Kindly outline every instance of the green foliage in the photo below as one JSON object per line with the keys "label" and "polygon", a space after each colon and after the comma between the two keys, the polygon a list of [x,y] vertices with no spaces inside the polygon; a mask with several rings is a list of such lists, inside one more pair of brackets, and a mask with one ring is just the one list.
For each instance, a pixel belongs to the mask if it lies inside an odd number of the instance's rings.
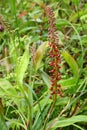
{"label": "green foliage", "polygon": [[[81,115],[76,115],[78,116],[74,116],[68,119],[64,119],[57,121],[56,122],[51,128],[50,130],[53,130],[60,127],[64,127],[67,126],[72,125],[77,122],[87,122],[87,116]],[[84,119],[85,119],[85,120],[84,121]]]}
{"label": "green foliage", "polygon": [[78,66],[76,62],[72,56],[68,53],[66,52],[62,52],[62,54],[68,64],[72,70],[75,80],[78,80],[79,75],[79,71]]}
{"label": "green foliage", "polygon": [[36,51],[34,55],[34,67],[36,71],[40,68],[41,63],[43,56],[44,55],[47,44],[45,43],[43,43],[43,44],[39,46],[39,47]]}
{"label": "green foliage", "polygon": [[2,115],[0,113],[0,129],[3,130],[8,130],[8,128],[5,122],[5,120],[4,120]]}
{"label": "green foliage", "polygon": [[[31,1],[25,0],[0,0],[0,27],[3,26],[4,30],[0,30],[0,130],[53,130],[62,129],[66,130],[71,128],[77,130],[87,130],[87,68],[87,2],[82,0],[42,0],[29,0]],[[51,6],[54,12],[58,34],[59,42],[61,47],[59,50],[61,54],[61,69],[60,71],[62,79],[58,82],[61,86],[63,97],[57,96],[56,99],[56,103],[53,109],[53,112],[49,113],[51,107],[54,101],[48,97],[50,97],[50,91],[49,89],[51,85],[50,76],[49,69],[50,71],[49,61],[50,63],[49,53],[49,49],[48,45],[49,39],[47,38],[48,34],[48,21],[45,10],[46,5]],[[44,124],[47,128],[43,129]]]}
{"label": "green foliage", "polygon": [[28,50],[26,50],[23,55],[20,59],[20,61],[18,61],[16,68],[16,73],[17,81],[21,86],[23,83],[23,79],[25,75],[25,73],[27,69],[29,61],[29,55]]}
{"label": "green foliage", "polygon": [[7,95],[8,96],[9,95],[10,96],[14,96],[12,95],[16,96],[16,94],[17,94],[15,89],[8,80],[4,79],[5,78],[0,78],[0,97],[3,97]]}

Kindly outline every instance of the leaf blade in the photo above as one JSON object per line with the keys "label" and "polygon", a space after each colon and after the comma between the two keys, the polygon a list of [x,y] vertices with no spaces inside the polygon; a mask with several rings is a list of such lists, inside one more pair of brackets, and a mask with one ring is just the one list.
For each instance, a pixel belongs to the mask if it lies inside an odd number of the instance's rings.
{"label": "leaf blade", "polygon": [[70,118],[56,121],[56,123],[52,126],[50,130],[55,130],[56,128],[68,126],[78,122],[87,122],[87,116],[85,115],[76,115],[78,116],[74,116]]}
{"label": "leaf blade", "polygon": [[79,70],[77,62],[75,60],[68,52],[64,51],[63,53],[62,51],[62,54],[65,60],[68,64],[69,66],[72,70],[74,78],[77,80],[79,76]]}
{"label": "leaf blade", "polygon": [[28,66],[29,60],[29,55],[28,50],[26,50],[21,58],[21,60],[19,64],[17,66],[16,71],[16,75],[17,81],[21,86],[23,83],[23,79]]}

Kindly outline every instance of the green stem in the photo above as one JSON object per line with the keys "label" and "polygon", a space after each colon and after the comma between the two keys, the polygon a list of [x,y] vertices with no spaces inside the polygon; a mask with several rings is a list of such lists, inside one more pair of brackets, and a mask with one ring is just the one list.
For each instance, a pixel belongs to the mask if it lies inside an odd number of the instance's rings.
{"label": "green stem", "polygon": [[46,124],[49,118],[50,118],[50,114],[51,115],[56,104],[57,97],[56,93],[53,98],[55,98],[53,100],[53,104],[51,106],[46,118],[44,124],[43,130],[46,130]]}

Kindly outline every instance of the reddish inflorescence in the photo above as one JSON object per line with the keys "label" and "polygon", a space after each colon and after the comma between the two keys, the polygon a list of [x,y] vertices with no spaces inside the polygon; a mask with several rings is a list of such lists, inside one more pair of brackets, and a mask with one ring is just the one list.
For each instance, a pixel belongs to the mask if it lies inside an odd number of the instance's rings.
{"label": "reddish inflorescence", "polygon": [[62,96],[61,89],[61,85],[56,83],[59,81],[57,80],[61,80],[61,76],[59,71],[61,67],[60,66],[61,60],[59,50],[60,47],[59,42],[58,33],[57,35],[55,20],[53,10],[51,9],[52,8],[47,6],[46,9],[46,14],[48,18],[49,22],[48,20],[49,25],[48,32],[49,47],[50,48],[49,55],[51,60],[49,64],[51,68],[50,72],[51,74],[51,86],[50,88],[51,92],[51,96],[55,94],[60,94],[58,95]]}

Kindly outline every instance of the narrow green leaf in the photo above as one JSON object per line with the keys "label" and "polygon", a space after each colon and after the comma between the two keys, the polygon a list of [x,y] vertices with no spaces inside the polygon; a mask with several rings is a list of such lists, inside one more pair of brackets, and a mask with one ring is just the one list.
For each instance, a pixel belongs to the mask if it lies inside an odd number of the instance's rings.
{"label": "narrow green leaf", "polygon": [[71,78],[65,79],[58,82],[60,84],[62,84],[60,85],[64,88],[70,88],[76,85],[76,79],[72,77]]}
{"label": "narrow green leaf", "polygon": [[[32,106],[33,106],[33,96],[35,97],[36,100],[37,100],[37,104],[39,109],[38,110],[39,110],[39,113],[41,115],[41,123],[43,119],[41,112],[42,113],[41,106],[39,102],[37,95],[35,93],[33,90],[32,87],[25,83],[25,86],[29,88],[29,97],[28,98],[29,98],[29,101],[31,106],[31,111],[33,108]],[[34,95],[32,96],[32,95]],[[32,101],[32,102],[31,102]],[[34,110],[35,110],[35,109]]]}
{"label": "narrow green leaf", "polygon": [[80,1],[81,0],[73,0],[74,3],[77,7],[78,5]]}
{"label": "narrow green leaf", "polygon": [[56,121],[56,123],[49,129],[51,130],[55,130],[56,128],[68,126],[78,122],[87,122],[87,116],[83,115],[76,115],[78,116],[73,116],[73,117],[66,119],[68,118],[65,119]]}
{"label": "narrow green leaf", "polygon": [[8,130],[8,128],[5,122],[4,118],[0,113],[0,130]]}
{"label": "narrow green leaf", "polygon": [[75,60],[68,52],[64,51],[63,53],[62,51],[62,54],[64,58],[70,67],[73,73],[73,75],[76,81],[78,79],[79,75],[79,71],[77,62]]}
{"label": "narrow green leaf", "polygon": [[23,28],[19,31],[20,35],[21,33],[25,33],[27,31],[33,30],[38,28],[34,27],[25,27]]}
{"label": "narrow green leaf", "polygon": [[49,75],[46,75],[48,74],[43,71],[40,71],[40,74],[43,80],[47,86],[49,88],[51,85],[51,83]]}
{"label": "narrow green leaf", "polygon": [[29,55],[28,50],[26,50],[21,58],[20,62],[17,66],[16,71],[16,75],[18,83],[20,83],[22,86],[24,76],[28,66],[29,60]]}
{"label": "narrow green leaf", "polygon": [[63,26],[68,25],[67,21],[64,19],[58,19],[57,22],[57,26],[59,27]]}
{"label": "narrow green leaf", "polygon": [[45,50],[47,46],[46,42],[45,44],[44,42],[43,45],[42,43],[36,51],[34,55],[34,67],[36,71],[40,68],[42,59],[45,52]]}

